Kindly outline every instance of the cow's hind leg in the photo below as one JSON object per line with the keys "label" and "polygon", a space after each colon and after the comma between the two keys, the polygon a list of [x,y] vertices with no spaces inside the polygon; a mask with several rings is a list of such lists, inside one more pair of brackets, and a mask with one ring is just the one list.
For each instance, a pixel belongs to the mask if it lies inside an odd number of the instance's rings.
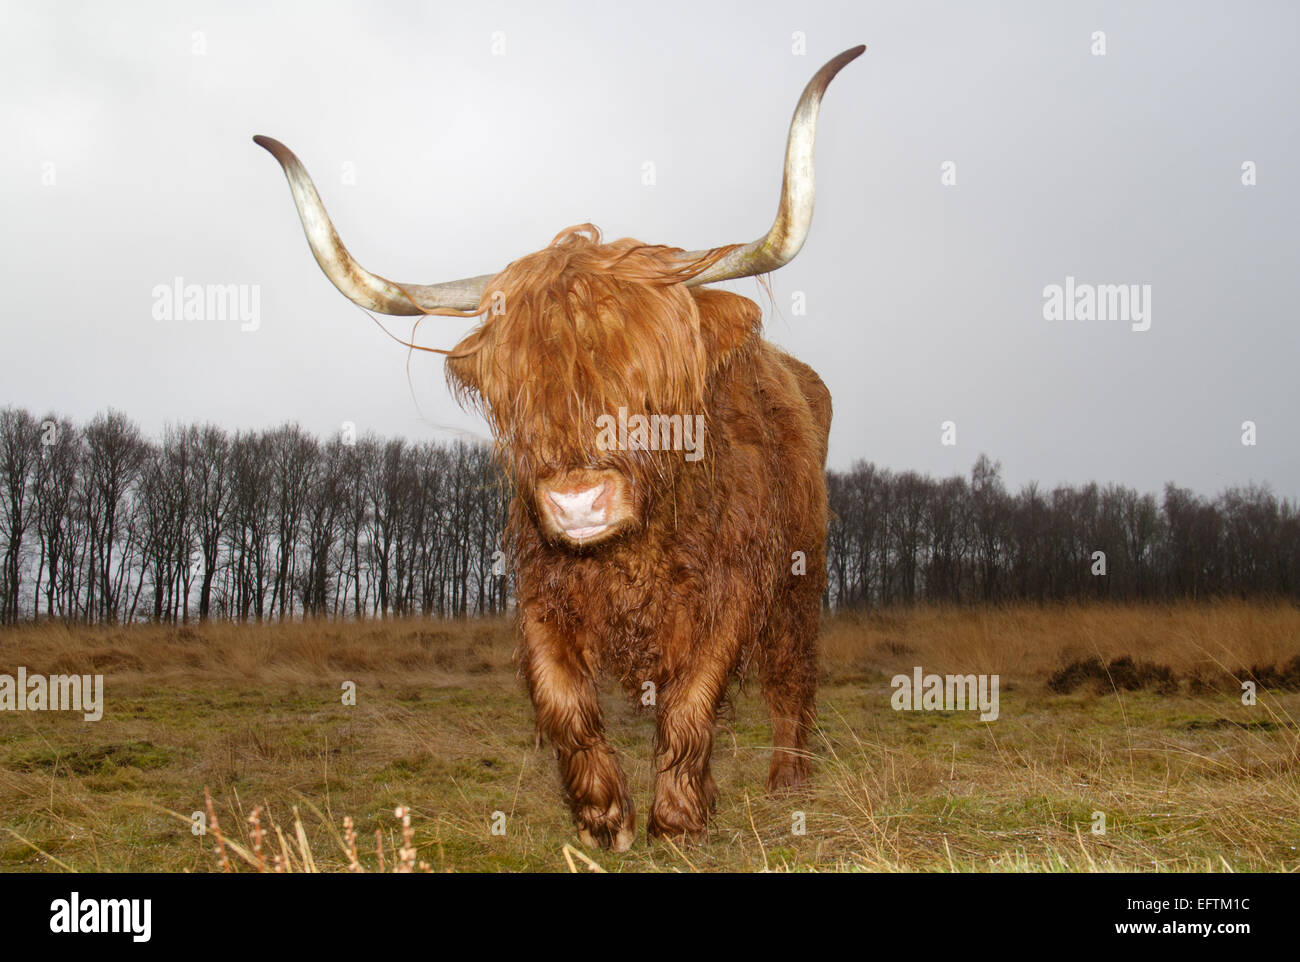
{"label": "cow's hind leg", "polygon": [[635,813],[624,775],[605,736],[595,680],[579,645],[558,643],[545,627],[524,621],[524,669],[535,710],[538,730],[554,745],[562,782],[583,845],[624,851],[630,848],[635,837]]}
{"label": "cow's hind leg", "polygon": [[815,719],[815,699],[817,679],[817,638],[818,610],[815,606],[810,612],[797,607],[777,611],[765,634],[760,670],[760,683],[771,714],[774,747],[767,780],[767,790],[773,794],[797,790],[806,783],[810,774],[808,738]]}

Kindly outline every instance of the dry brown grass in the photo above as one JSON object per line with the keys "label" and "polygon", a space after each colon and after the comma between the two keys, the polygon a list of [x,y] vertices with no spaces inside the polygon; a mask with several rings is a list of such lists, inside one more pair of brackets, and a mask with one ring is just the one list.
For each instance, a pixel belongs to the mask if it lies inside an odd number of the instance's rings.
{"label": "dry brown grass", "polygon": [[68,626],[61,623],[35,623],[0,631],[0,667],[20,651],[28,671],[45,673],[98,671],[123,680],[144,677],[160,682],[222,681],[291,684],[351,673],[356,680],[393,682],[413,678],[444,678],[509,671],[513,646],[508,625],[501,620],[443,622],[421,619],[396,619],[361,623],[322,621],[280,622],[238,624],[223,622],[190,625]]}
{"label": "dry brown grass", "polygon": [[929,608],[864,615],[846,615],[829,621],[823,633],[822,652],[828,665],[869,662],[883,669],[911,666],[917,657],[954,671],[1012,674],[1048,674],[1074,661],[1096,656],[1107,661],[1123,656],[1168,665],[1180,674],[1256,665],[1283,664],[1300,653],[1300,610],[1293,605],[1223,602],[1210,605],[1108,605],[1014,606],[987,609]]}
{"label": "dry brown grass", "polygon": [[[405,862],[438,870],[863,870],[1295,870],[1300,867],[1300,693],[1263,684],[1255,707],[1240,703],[1240,671],[1286,665],[1300,654],[1300,611],[1295,606],[1224,603],[1204,606],[1117,606],[895,611],[833,619],[826,625],[814,783],[809,795],[777,800],[761,794],[770,734],[761,702],[752,692],[733,693],[734,710],[720,721],[714,764],[722,796],[709,845],[685,848],[639,839],[628,855],[577,851],[548,750],[533,748],[531,713],[511,662],[515,638],[509,623],[424,621],[91,628],[33,625],[0,633],[0,672],[102,672],[106,680],[106,713],[98,724],[55,713],[0,713],[0,867],[6,869],[219,870],[212,837],[193,837],[186,822],[210,789],[233,867],[255,867],[254,810],[265,838],[260,862],[273,871],[278,854],[287,870],[376,870]],[[888,679],[917,665],[935,673],[998,673],[1002,679],[1001,718],[987,725],[968,712],[892,712]],[[643,813],[649,797],[652,721],[612,690],[605,699],[611,733]],[[1129,690],[1103,679],[1062,694],[1047,687],[1055,672],[1094,657],[1106,666],[1123,657],[1167,668],[1175,684]],[[357,706],[340,702],[343,681],[357,684]],[[1089,831],[1095,810],[1108,816],[1105,836]],[[504,814],[506,834],[492,834],[493,812]],[[406,806],[409,836],[393,812]]]}
{"label": "dry brown grass", "polygon": [[[1208,605],[1070,605],[1039,607],[894,609],[868,614],[846,614],[826,620],[821,641],[822,668],[828,672],[867,668],[881,671],[906,670],[919,659],[956,671],[995,673],[1050,673],[1075,660],[1096,656],[1106,661],[1125,655],[1170,666],[1180,674],[1257,665],[1283,665],[1300,653],[1300,610],[1295,605],[1224,602]],[[143,677],[162,682],[224,681],[292,684],[352,672],[360,679],[394,683],[424,679],[449,680],[512,671],[514,634],[507,620],[447,621],[399,619],[356,623],[326,621],[70,627],[59,623],[35,623],[0,631],[0,671],[18,652],[30,672],[103,672],[120,679]]]}

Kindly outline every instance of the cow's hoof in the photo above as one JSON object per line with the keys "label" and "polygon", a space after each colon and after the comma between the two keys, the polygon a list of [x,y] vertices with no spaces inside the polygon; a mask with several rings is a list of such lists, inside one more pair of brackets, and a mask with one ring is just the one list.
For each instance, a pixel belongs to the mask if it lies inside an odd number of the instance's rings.
{"label": "cow's hoof", "polygon": [[669,840],[676,844],[692,843],[697,844],[702,844],[708,841],[708,833],[707,828],[697,828],[675,827],[653,822],[648,829],[649,837],[662,840]]}
{"label": "cow's hoof", "polygon": [[608,831],[601,832],[599,836],[586,829],[579,829],[578,834],[579,841],[585,846],[620,853],[628,851],[632,846],[635,836],[635,829],[630,826],[625,826],[611,837]]}
{"label": "cow's hoof", "polygon": [[626,852],[632,847],[636,833],[636,822],[635,813],[629,803],[624,816],[622,806],[616,803],[604,812],[584,817],[585,813],[579,814],[578,838],[584,846],[617,852]]}
{"label": "cow's hoof", "polygon": [[647,831],[649,837],[661,839],[669,839],[675,842],[706,842],[708,835],[707,820],[702,813],[694,815],[684,810],[671,810],[666,807],[652,812]]}
{"label": "cow's hoof", "polygon": [[773,761],[766,784],[766,790],[769,795],[780,796],[792,794],[807,790],[809,778],[809,767],[805,759],[787,759],[780,761]]}

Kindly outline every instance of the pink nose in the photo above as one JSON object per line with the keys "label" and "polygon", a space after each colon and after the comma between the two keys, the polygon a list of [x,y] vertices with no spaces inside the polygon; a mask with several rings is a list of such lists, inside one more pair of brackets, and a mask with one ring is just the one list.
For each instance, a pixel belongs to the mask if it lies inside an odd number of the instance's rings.
{"label": "pink nose", "polygon": [[607,482],[590,487],[567,492],[551,491],[547,493],[546,498],[558,524],[563,528],[583,528],[605,524],[607,506],[603,497],[607,488]]}

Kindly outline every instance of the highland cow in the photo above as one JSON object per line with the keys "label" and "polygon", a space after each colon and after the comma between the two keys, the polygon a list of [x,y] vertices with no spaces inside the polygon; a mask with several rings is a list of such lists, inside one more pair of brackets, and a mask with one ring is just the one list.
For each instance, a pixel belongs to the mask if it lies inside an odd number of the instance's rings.
{"label": "highland cow", "polygon": [[447,354],[447,379],[461,401],[481,408],[514,491],[508,524],[508,546],[516,580],[523,669],[540,729],[554,747],[564,788],[583,843],[625,851],[635,837],[635,813],[625,777],[604,734],[597,683],[600,672],[614,673],[632,695],[656,706],[655,781],[647,831],[653,836],[704,836],[716,794],[710,763],[716,713],[732,676],[754,670],[771,711],[774,747],[766,786],[773,791],[796,790],[808,777],[807,743],[815,711],[817,627],[825,578],[826,490],[824,477],[831,397],[814,370],[761,339],[761,311],[754,301],[703,284],[766,273],[792,260],[807,235],[813,204],[812,154],[820,98],[836,72],[864,50],[858,46],[827,63],[806,87],[791,124],[780,206],[773,229],[753,243],[693,252],[626,239],[606,244],[589,223],[573,227],[496,275],[432,285],[397,284],[363,269],[344,249],[303,166],[283,144],[258,136],[286,171],[312,251],[337,288],[362,307],[388,314],[484,315],[480,325]]}

